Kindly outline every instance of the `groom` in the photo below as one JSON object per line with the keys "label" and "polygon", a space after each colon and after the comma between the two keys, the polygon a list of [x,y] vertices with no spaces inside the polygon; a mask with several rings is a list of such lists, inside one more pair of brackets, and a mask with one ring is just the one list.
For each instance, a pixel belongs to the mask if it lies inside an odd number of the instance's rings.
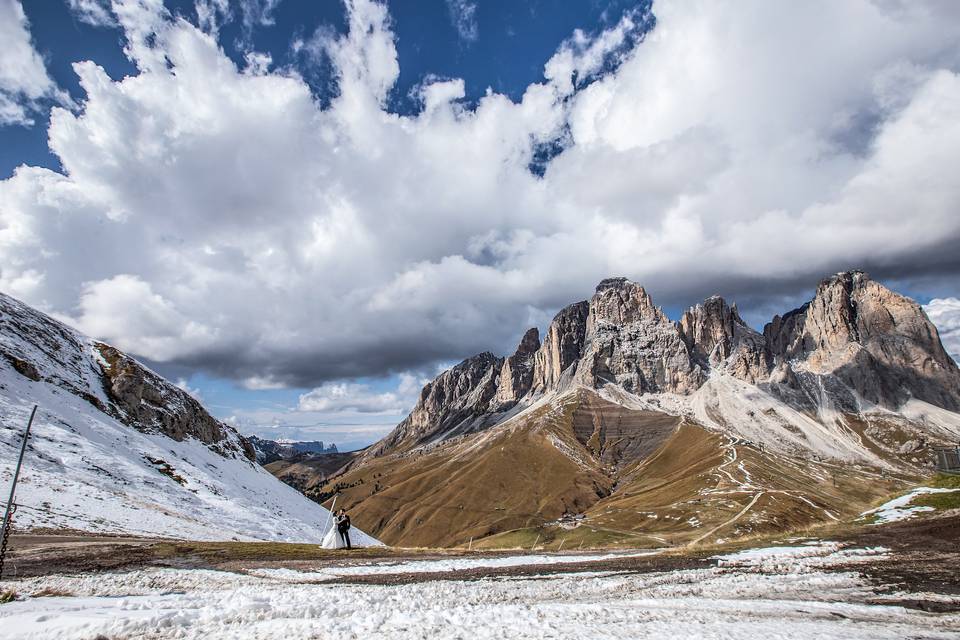
{"label": "groom", "polygon": [[342,540],[348,550],[352,549],[349,534],[349,530],[351,526],[350,517],[342,507],[338,512],[337,515],[336,521],[338,533]]}

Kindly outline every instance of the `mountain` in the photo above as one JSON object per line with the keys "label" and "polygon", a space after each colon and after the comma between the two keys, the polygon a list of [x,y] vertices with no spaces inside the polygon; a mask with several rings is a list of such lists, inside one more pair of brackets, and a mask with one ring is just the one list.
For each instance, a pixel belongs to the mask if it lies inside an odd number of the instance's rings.
{"label": "mountain", "polygon": [[331,454],[339,452],[336,445],[332,443],[328,445],[321,441],[269,440],[252,435],[245,438],[254,450],[256,462],[266,465],[279,460],[290,460],[301,454]]}
{"label": "mountain", "polygon": [[335,481],[357,521],[389,544],[509,546],[557,535],[573,544],[624,544],[657,546],[778,531],[855,515],[873,500],[930,471],[933,445],[960,439],[960,371],[941,345],[937,331],[918,304],[870,279],[867,274],[854,270],[823,280],[809,304],[773,319],[760,333],[744,323],[735,306],[716,296],[686,311],[677,323],[669,319],[640,285],[623,278],[602,280],[592,298],[561,309],[540,341],[537,329],[527,330],[514,353],[504,359],[487,352],[464,360],[425,386],[414,409],[389,435],[359,455]]}
{"label": "mountain", "polygon": [[328,480],[334,478],[348,466],[357,456],[357,452],[332,452],[330,453],[299,453],[287,458],[281,458],[265,464],[264,468],[280,480],[315,500],[323,501],[331,491],[326,485]]}
{"label": "mountain", "polygon": [[[201,540],[237,539],[319,542],[331,519],[328,511],[276,479],[254,462],[255,451],[234,429],[211,416],[194,398],[114,347],[92,339],[10,297],[0,293],[0,475],[7,484],[11,479],[27,417],[34,403],[39,406],[17,491],[16,527],[23,529],[75,530]],[[377,544],[376,540],[358,531],[359,544]]]}

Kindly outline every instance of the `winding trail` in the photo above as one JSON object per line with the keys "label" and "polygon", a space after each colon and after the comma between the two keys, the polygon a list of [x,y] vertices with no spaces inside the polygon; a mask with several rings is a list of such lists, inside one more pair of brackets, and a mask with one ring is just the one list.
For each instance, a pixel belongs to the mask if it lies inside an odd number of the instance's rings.
{"label": "winding trail", "polygon": [[734,523],[749,511],[755,504],[761,496],[766,492],[760,490],[753,498],[741,511],[729,520],[715,527],[687,544],[688,547],[693,546],[723,528]]}

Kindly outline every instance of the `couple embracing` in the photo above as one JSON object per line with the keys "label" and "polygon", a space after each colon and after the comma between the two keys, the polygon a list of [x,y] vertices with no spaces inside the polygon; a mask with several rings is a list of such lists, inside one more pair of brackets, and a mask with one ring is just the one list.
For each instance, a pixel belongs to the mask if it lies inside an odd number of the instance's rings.
{"label": "couple embracing", "polygon": [[351,545],[349,533],[351,526],[350,518],[345,509],[342,508],[337,511],[333,526],[330,527],[322,542],[322,547],[328,549],[342,549],[340,548],[352,549]]}

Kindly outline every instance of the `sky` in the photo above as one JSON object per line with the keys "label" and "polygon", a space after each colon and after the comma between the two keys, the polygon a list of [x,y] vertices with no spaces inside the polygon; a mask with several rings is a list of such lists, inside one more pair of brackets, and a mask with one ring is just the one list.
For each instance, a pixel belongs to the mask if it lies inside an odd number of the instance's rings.
{"label": "sky", "polygon": [[755,328],[808,299],[820,278],[856,267],[924,304],[954,358],[960,357],[960,74],[960,4],[944,0],[667,2],[276,0],[0,0],[0,290],[139,357],[248,434],[334,441],[344,450],[365,445],[385,434],[412,407],[423,383],[458,360],[482,351],[509,354],[530,325],[544,329],[560,307],[589,297],[601,278],[624,275],[643,284],[672,318],[712,293],[728,297]]}

